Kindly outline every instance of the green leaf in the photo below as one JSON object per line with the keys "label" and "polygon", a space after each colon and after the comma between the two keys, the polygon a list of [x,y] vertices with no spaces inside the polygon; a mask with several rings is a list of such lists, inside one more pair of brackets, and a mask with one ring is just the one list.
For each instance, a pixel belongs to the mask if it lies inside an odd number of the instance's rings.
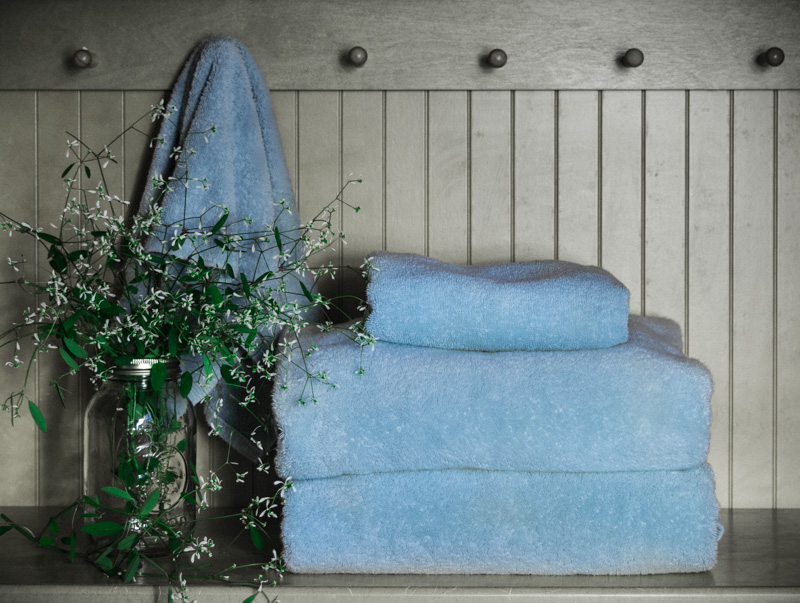
{"label": "green leaf", "polygon": [[50,536],[44,536],[39,540],[39,544],[42,546],[47,547],[52,546],[52,545],[54,541],[52,537]]}
{"label": "green leaf", "polygon": [[302,281],[299,281],[302,290],[307,299],[313,303],[315,300],[314,298],[306,286]]}
{"label": "green leaf", "polygon": [[178,356],[178,330],[173,326],[169,329],[168,338],[168,349],[171,356]]}
{"label": "green leaf", "polygon": [[211,232],[212,235],[217,233],[223,226],[227,220],[229,214],[227,209],[225,209],[223,216],[219,219],[212,229]]}
{"label": "green leaf", "polygon": [[86,350],[76,342],[70,338],[66,337],[62,339],[66,347],[73,356],[83,359],[88,357]]}
{"label": "green leaf", "polygon": [[185,452],[188,443],[186,439],[184,439],[179,442],[176,445],[177,450],[181,452],[181,453]]}
{"label": "green leaf", "polygon": [[251,603],[254,601],[258,594],[258,592],[257,592],[245,599],[242,603]]}
{"label": "green leaf", "polygon": [[127,550],[132,548],[135,544],[139,535],[135,533],[131,533],[123,538],[118,544],[117,547],[120,550]]}
{"label": "green leaf", "polygon": [[193,383],[193,379],[191,373],[185,371],[180,378],[180,395],[186,399],[191,391]]}
{"label": "green leaf", "polygon": [[283,253],[282,248],[282,242],[280,233],[277,227],[275,227],[274,230],[275,237],[278,248],[280,253]]}
{"label": "green leaf", "polygon": [[0,526],[0,536],[1,536],[11,530],[12,530],[12,527],[10,526]]}
{"label": "green leaf", "polygon": [[220,365],[220,372],[225,382],[229,385],[236,388],[239,384],[232,374],[232,368],[228,365]]}
{"label": "green leaf", "polygon": [[49,264],[57,273],[62,274],[66,273],[68,265],[67,260],[63,253],[53,244],[48,252]]}
{"label": "green leaf", "polygon": [[75,162],[74,162],[67,167],[67,169],[66,167],[62,173],[61,178],[63,179],[75,165]]}
{"label": "green leaf", "polygon": [[165,383],[167,374],[167,366],[163,363],[159,362],[151,367],[150,374],[150,383],[155,391],[160,391]]}
{"label": "green leaf", "polygon": [[46,233],[40,232],[37,236],[42,240],[48,243],[55,244],[59,244],[62,242],[58,238],[52,235]]}
{"label": "green leaf", "polygon": [[230,264],[226,264],[225,269],[226,272],[231,279],[235,279],[235,275],[232,267]]}
{"label": "green leaf", "polygon": [[113,487],[104,487],[100,489],[107,494],[125,500],[135,502],[135,499],[127,492],[119,488]]}
{"label": "green leaf", "polygon": [[224,299],[222,294],[218,288],[214,285],[209,285],[206,289],[207,294],[211,297],[211,299],[214,304],[218,304],[222,303]]}
{"label": "green leaf", "polygon": [[69,332],[73,330],[74,327],[77,322],[86,312],[85,310],[81,309],[63,321],[63,325],[65,332]]}
{"label": "green leaf", "polygon": [[139,517],[143,518],[151,513],[158,503],[160,498],[160,490],[154,490],[148,497],[139,512]]}
{"label": "green leaf", "polygon": [[99,498],[95,496],[95,498],[93,498],[89,496],[83,496],[82,499],[84,503],[85,504],[98,508],[100,507]]}
{"label": "green leaf", "polygon": [[91,172],[88,166],[86,165],[84,165],[85,175],[86,173],[87,178],[91,178]]}
{"label": "green leaf", "polygon": [[89,251],[85,249],[81,249],[71,252],[66,256],[69,260],[73,262],[77,260],[81,259],[89,255]]}
{"label": "green leaf", "polygon": [[92,535],[101,535],[101,536],[117,534],[123,530],[123,526],[115,522],[105,521],[103,522],[98,522],[86,525],[81,527],[80,530],[85,533]]}
{"label": "green leaf", "polygon": [[29,401],[29,410],[34,421],[41,431],[45,433],[47,432],[47,425],[44,417],[42,413],[38,407],[33,401]]}
{"label": "green leaf", "polygon": [[140,559],[138,550],[133,549],[129,555],[129,565],[125,574],[124,579],[124,583],[130,582],[133,578],[140,565]]}
{"label": "green leaf", "polygon": [[204,369],[206,376],[212,376],[213,372],[211,365],[211,363],[208,357],[204,355],[203,357]]}
{"label": "green leaf", "polygon": [[133,356],[119,356],[114,359],[114,364],[117,366],[123,366],[131,364],[133,360]]}
{"label": "green leaf", "polygon": [[251,539],[256,549],[260,550],[264,550],[264,544],[263,537],[256,527],[251,526],[249,529],[250,533]]}
{"label": "green leaf", "polygon": [[48,528],[49,530],[52,535],[57,535],[58,533],[58,527],[57,523],[54,518],[50,518],[48,522]]}
{"label": "green leaf", "polygon": [[75,370],[79,370],[79,366],[75,360],[67,351],[62,348],[59,348],[59,352],[66,363],[71,369]]}

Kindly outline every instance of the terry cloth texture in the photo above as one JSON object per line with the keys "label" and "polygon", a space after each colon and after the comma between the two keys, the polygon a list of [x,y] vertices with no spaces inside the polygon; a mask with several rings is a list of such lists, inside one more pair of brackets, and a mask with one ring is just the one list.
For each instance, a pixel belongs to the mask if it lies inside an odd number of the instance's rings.
{"label": "terry cloth texture", "polygon": [[[189,228],[211,228],[223,214],[223,206],[229,210],[228,225],[250,217],[253,225],[226,226],[228,234],[262,231],[270,227],[275,219],[280,232],[297,231],[299,224],[291,184],[267,87],[256,62],[240,42],[230,37],[220,36],[206,39],[193,51],[175,83],[167,106],[177,106],[177,111],[163,121],[158,137],[162,142],[155,149],[149,177],[182,177],[185,172],[170,156],[176,147],[183,146],[182,159],[193,149],[194,155],[189,160],[188,169],[190,177],[207,178],[209,187],[207,191],[192,182],[187,189],[174,183],[162,199],[164,225],[184,221]],[[214,402],[221,397],[226,401],[220,410],[215,404],[206,404],[207,417],[238,450],[250,458],[257,458],[261,451],[251,439],[251,433],[258,423],[234,400],[239,393],[213,379],[207,385],[195,384],[189,397],[195,403],[212,393]],[[234,254],[228,258],[217,246],[209,245],[202,255],[206,265],[221,268],[230,262],[237,279],[242,272],[252,281],[260,274],[276,268],[277,262],[270,253],[262,257],[254,253]],[[146,248],[155,253],[164,253],[174,230],[167,226],[161,234],[146,241]],[[262,351],[279,334],[262,325]],[[140,212],[148,211],[154,201],[153,190],[147,190],[141,202]],[[268,396],[262,396],[263,402],[253,411],[265,417],[269,412]],[[202,357],[181,359],[189,369],[202,367]],[[297,291],[280,298],[281,302],[305,299],[298,284]],[[188,133],[205,131],[213,125],[216,129],[215,135],[193,135],[183,142]],[[188,242],[176,253],[185,257],[193,250]],[[280,200],[285,200],[292,212],[280,212]],[[257,433],[255,437],[269,445],[269,434]],[[201,225],[198,217],[207,211]]]}
{"label": "terry cloth texture", "polygon": [[530,350],[602,348],[627,341],[629,290],[609,273],[599,268],[560,261],[545,261],[483,266],[457,266],[417,255],[375,252],[367,288],[367,299],[371,310],[366,323],[367,330],[377,338],[397,343],[453,349],[476,350]]}
{"label": "terry cloth texture", "polygon": [[533,352],[474,352],[426,348],[381,342],[363,352],[364,374],[358,374],[362,350],[339,332],[303,331],[305,350],[315,344],[319,349],[306,359],[308,372],[325,371],[338,388],[314,383],[314,403],[298,351],[292,364],[283,360],[278,369],[273,408],[279,434],[276,464],[280,475],[303,479],[378,472],[464,468],[513,471],[631,471],[694,468],[705,461],[709,444],[711,377],[703,365],[683,355],[678,324],[668,320],[631,316],[629,341],[616,347],[590,350]]}
{"label": "terry cloth texture", "polygon": [[711,468],[706,464],[692,470],[597,473],[539,473],[454,470],[371,474],[294,482],[297,490],[289,490],[283,511],[283,536],[286,563],[289,571],[316,573],[405,573],[640,574],[707,571],[715,564],[717,541],[722,533]]}

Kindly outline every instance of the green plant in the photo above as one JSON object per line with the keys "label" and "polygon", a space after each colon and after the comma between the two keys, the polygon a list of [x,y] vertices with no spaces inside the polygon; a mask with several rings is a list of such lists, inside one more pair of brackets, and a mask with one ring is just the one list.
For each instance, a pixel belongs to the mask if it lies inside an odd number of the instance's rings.
{"label": "green plant", "polygon": [[[189,133],[172,154],[178,177],[151,179],[154,201],[147,212],[129,214],[127,201],[110,193],[103,170],[116,159],[108,150],[114,140],[97,152],[72,135],[68,152],[75,160],[61,173],[66,187],[65,206],[58,222],[47,232],[0,212],[0,230],[34,238],[48,259],[51,273],[43,283],[27,278],[24,260],[9,258],[8,263],[20,276],[5,285],[16,285],[46,301],[23,312],[22,319],[0,335],[0,346],[18,346],[20,340],[32,340],[32,351],[26,361],[15,352],[8,364],[26,370],[22,388],[10,394],[1,407],[16,421],[25,405],[42,432],[47,430],[46,416],[26,392],[33,362],[50,350],[56,350],[69,370],[52,384],[66,407],[67,398],[60,379],[86,369],[97,387],[135,358],[154,359],[149,385],[158,393],[166,381],[168,359],[179,359],[183,366],[179,381],[181,396],[188,396],[194,385],[218,379],[242,393],[238,402],[247,409],[255,399],[257,382],[273,378],[275,363],[292,355],[274,342],[279,332],[299,332],[316,312],[320,328],[335,328],[327,312],[338,303],[315,292],[316,282],[338,270],[332,263],[312,268],[314,256],[345,239],[332,220],[335,212],[344,206],[359,211],[344,201],[344,190],[356,181],[348,181],[333,201],[300,228],[279,228],[280,217],[291,209],[285,200],[278,200],[275,219],[265,228],[255,229],[250,218],[232,219],[227,207],[211,204],[199,211],[185,204],[182,221],[164,224],[162,198],[169,189],[210,186],[205,177],[190,177],[191,145],[201,137],[209,145],[217,128],[211,124],[206,130]],[[14,528],[38,546],[89,559],[108,575],[121,574],[126,582],[134,579],[143,566],[137,543],[144,536],[168,541],[175,568],[169,571],[153,559],[146,560],[170,577],[176,593],[185,593],[184,574],[202,554],[209,554],[214,543],[196,537],[194,528],[184,535],[173,530],[159,516],[148,522],[159,503],[159,489],[142,490],[142,484],[123,480],[125,487],[110,484],[101,490],[125,505],[102,504],[98,495],[85,496],[52,520],[38,537],[5,515],[0,534]],[[269,497],[255,498],[240,514],[255,549],[264,549],[264,529],[291,482],[286,481]],[[182,497],[205,511],[207,494],[220,488],[215,471],[203,478],[191,467],[193,488]],[[106,537],[103,550],[82,552],[78,547],[81,534]],[[175,109],[162,103],[140,119],[170,119]],[[237,271],[233,259],[244,253],[256,258],[254,271]],[[373,342],[358,323],[347,331],[361,347]],[[282,572],[282,562],[275,553],[270,560],[256,565],[266,572]],[[332,385],[324,372],[306,373],[310,384]],[[203,257],[212,249],[223,261],[208,265]],[[59,531],[60,520],[73,517],[66,535]],[[160,405],[151,405],[158,423],[171,424],[158,416]],[[184,564],[182,552],[191,552],[191,564]],[[156,240],[161,250],[155,253],[147,242]],[[251,412],[252,416],[266,429],[265,419]],[[223,571],[210,577],[221,580],[230,573]],[[85,183],[94,182],[94,186],[79,186],[79,174]],[[138,130],[135,123],[121,134]],[[269,467],[261,461],[259,471]]]}

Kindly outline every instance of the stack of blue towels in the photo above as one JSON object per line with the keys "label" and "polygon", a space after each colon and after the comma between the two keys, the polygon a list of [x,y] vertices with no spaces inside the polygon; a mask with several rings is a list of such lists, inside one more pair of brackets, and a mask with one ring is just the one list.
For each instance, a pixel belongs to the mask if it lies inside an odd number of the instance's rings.
{"label": "stack of blue towels", "polygon": [[[287,567],[294,572],[393,573],[638,574],[705,571],[714,565],[721,528],[712,472],[705,462],[709,443],[711,377],[703,365],[683,355],[679,326],[668,320],[629,316],[629,291],[604,270],[556,261],[477,267],[453,266],[415,255],[379,253],[374,258],[367,294],[371,310],[365,326],[380,342],[364,352],[339,330],[320,332],[315,326],[299,334],[305,350],[280,366],[274,394],[274,412],[279,432],[277,471],[295,482],[285,501],[282,537]],[[338,387],[314,385],[315,404],[297,402],[312,398],[306,372],[324,371]]]}

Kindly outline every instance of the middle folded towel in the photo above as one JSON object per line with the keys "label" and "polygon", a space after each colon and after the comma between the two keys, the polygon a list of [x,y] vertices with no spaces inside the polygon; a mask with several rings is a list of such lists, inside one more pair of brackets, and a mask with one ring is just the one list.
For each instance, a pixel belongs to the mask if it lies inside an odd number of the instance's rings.
{"label": "middle folded towel", "polygon": [[[301,332],[304,350],[319,346],[309,357],[297,349],[291,362],[280,363],[273,396],[274,415],[280,432],[276,464],[280,475],[303,479],[378,472],[464,468],[515,471],[585,472],[686,469],[704,463],[709,443],[711,377],[703,365],[683,355],[679,326],[668,320],[630,316],[630,340],[616,347],[589,350],[534,352],[477,352],[418,347],[380,342],[363,352],[364,374],[359,374],[362,350],[339,331],[323,333],[312,327]],[[315,383],[312,391],[305,372],[325,371],[338,388]]]}

